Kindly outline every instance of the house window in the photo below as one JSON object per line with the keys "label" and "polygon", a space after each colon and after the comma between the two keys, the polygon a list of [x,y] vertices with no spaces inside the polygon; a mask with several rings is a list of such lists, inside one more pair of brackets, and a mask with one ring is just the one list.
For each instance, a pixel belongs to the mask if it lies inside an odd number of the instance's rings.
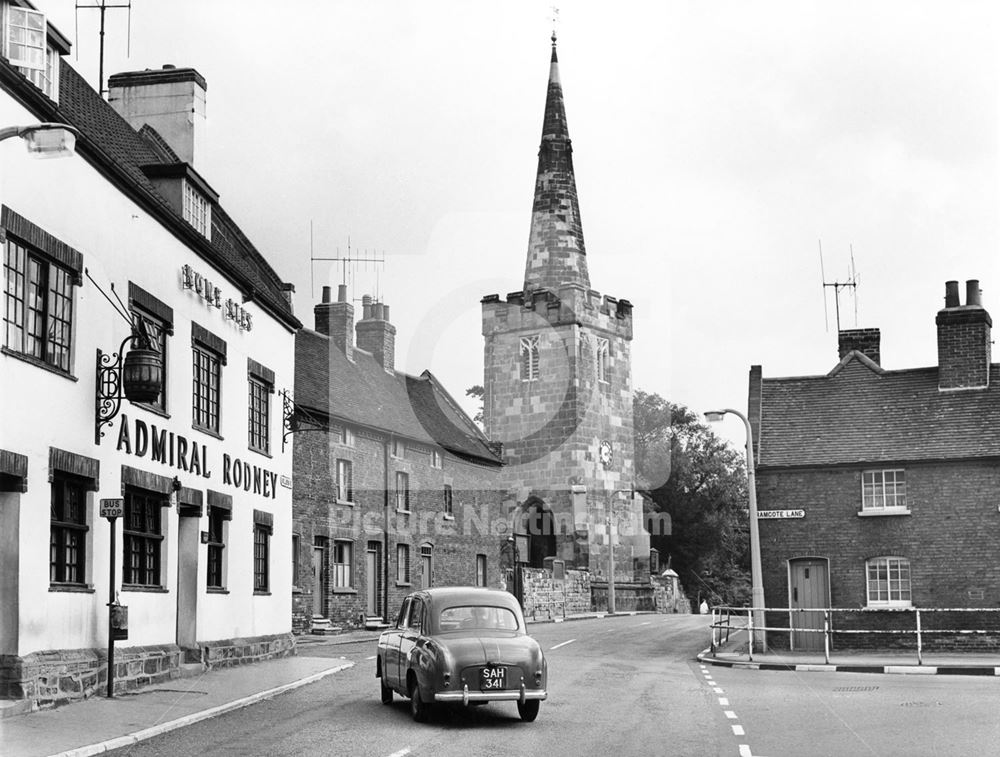
{"label": "house window", "polygon": [[248,358],[248,379],[249,395],[248,418],[248,443],[250,449],[266,454],[270,454],[270,396],[274,391],[274,373],[258,363]]}
{"label": "house window", "polygon": [[353,430],[345,426],[341,426],[339,432],[339,443],[344,446],[353,447],[355,442]]}
{"label": "house window", "polygon": [[476,554],[476,586],[484,587],[487,586],[487,558],[485,554]]}
{"label": "house window", "polygon": [[54,584],[67,584],[84,585],[86,581],[86,541],[88,532],[86,486],[85,479],[55,471],[51,491],[50,560],[50,582]]}
{"label": "house window", "polygon": [[53,100],[57,99],[58,90],[57,83],[59,60],[59,52],[47,44],[46,33],[46,22],[43,14],[31,9],[15,7],[7,4],[8,24],[6,39],[6,56],[11,64],[17,67],[21,73]]}
{"label": "house window", "polygon": [[864,471],[862,475],[862,510],[906,509],[906,494],[905,471],[897,468],[897,470],[886,470]]}
{"label": "house window", "polygon": [[214,506],[209,506],[208,511],[207,578],[207,588],[224,589],[226,584],[225,557],[227,522],[231,517],[231,511],[225,508]]}
{"label": "house window", "polygon": [[334,588],[341,589],[347,589],[352,587],[352,561],[353,543],[345,540],[335,540],[333,548],[333,582]]}
{"label": "house window", "polygon": [[183,183],[183,218],[189,223],[204,237],[211,239],[211,210],[208,200],[186,179]]}
{"label": "house window", "polygon": [[338,459],[336,464],[337,478],[336,484],[337,488],[336,497],[338,501],[345,502],[353,502],[352,466],[352,462],[347,460]]}
{"label": "house window", "polygon": [[420,546],[421,568],[421,574],[422,588],[429,588],[432,584],[432,559],[433,549],[432,545],[425,544]]}
{"label": "house window", "polygon": [[443,467],[443,457],[441,453],[437,449],[432,451],[431,465],[433,468],[440,469]]}
{"label": "house window", "polygon": [[539,335],[520,337],[521,381],[527,381],[536,380],[539,376]]}
{"label": "house window", "polygon": [[36,251],[8,236],[5,246],[4,266],[5,280],[5,345],[7,349],[35,359],[64,372],[70,372],[71,343],[73,327],[73,296],[74,274],[69,270],[51,261]]}
{"label": "house window", "polygon": [[125,511],[123,527],[124,538],[123,569],[123,584],[142,587],[161,587],[161,561],[164,537],[162,523],[162,511],[167,501],[163,495],[141,490],[125,489]]}
{"label": "house window", "polygon": [[396,488],[395,492],[396,506],[397,511],[406,512],[410,512],[410,501],[409,478],[407,472],[396,471]]}
{"label": "house window", "polygon": [[405,457],[405,446],[403,441],[399,439],[392,439],[392,448],[391,455],[392,457],[401,459]]}
{"label": "house window", "polygon": [[219,434],[220,424],[221,368],[226,362],[226,342],[193,322],[192,329],[193,374],[193,423],[195,428]]}
{"label": "house window", "polygon": [[910,566],[908,559],[898,557],[880,557],[867,560],[867,598],[869,606],[911,606]]}
{"label": "house window", "polygon": [[453,515],[453,490],[451,485],[445,483],[444,488],[444,511],[446,515]]}
{"label": "house window", "polygon": [[610,353],[609,340],[605,338],[598,338],[596,341],[596,374],[599,381],[605,383],[610,382]]}
{"label": "house window", "polygon": [[292,583],[293,587],[298,587],[300,578],[299,564],[300,534],[292,534],[292,549],[291,553],[292,565]]}
{"label": "house window", "polygon": [[150,339],[154,348],[160,354],[163,374],[163,389],[154,401],[142,404],[166,414],[167,409],[165,392],[168,384],[168,368],[167,337],[173,334],[173,309],[131,282],[129,282],[129,296],[130,312],[137,327],[144,328]]}
{"label": "house window", "polygon": [[409,544],[397,544],[397,583],[402,584],[410,584]]}
{"label": "house window", "polygon": [[254,509],[253,550],[253,565],[254,593],[269,593],[270,586],[269,577],[270,538],[273,530],[273,514]]}

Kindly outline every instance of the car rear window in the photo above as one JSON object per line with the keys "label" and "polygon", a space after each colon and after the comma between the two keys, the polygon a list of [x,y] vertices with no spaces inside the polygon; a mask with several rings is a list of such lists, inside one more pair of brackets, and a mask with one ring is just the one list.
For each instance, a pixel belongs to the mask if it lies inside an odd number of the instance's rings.
{"label": "car rear window", "polygon": [[516,616],[510,609],[496,606],[470,605],[449,607],[442,610],[439,620],[440,631],[471,629],[504,630],[518,630],[518,622]]}

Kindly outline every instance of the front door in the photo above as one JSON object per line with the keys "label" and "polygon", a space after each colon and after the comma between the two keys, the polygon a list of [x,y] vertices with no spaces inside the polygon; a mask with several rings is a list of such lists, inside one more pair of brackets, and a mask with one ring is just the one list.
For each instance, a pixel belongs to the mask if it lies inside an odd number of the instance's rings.
{"label": "front door", "polygon": [[791,649],[798,651],[822,651],[824,647],[824,614],[821,608],[828,608],[829,601],[828,560],[820,558],[807,558],[789,561],[791,624]]}
{"label": "front door", "polygon": [[376,616],[381,617],[379,588],[381,580],[381,542],[371,541],[367,544],[366,561],[366,584],[367,612],[368,616]]}
{"label": "front door", "polygon": [[318,540],[314,545],[312,567],[313,565],[313,616],[325,617],[324,606],[324,600],[326,592],[326,572],[325,568],[326,560],[326,551],[323,543]]}

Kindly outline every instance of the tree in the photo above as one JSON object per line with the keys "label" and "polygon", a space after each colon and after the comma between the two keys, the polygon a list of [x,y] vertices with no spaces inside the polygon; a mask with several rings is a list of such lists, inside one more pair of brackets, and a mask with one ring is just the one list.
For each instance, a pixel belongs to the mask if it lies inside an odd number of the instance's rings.
{"label": "tree", "polygon": [[688,408],[668,402],[658,395],[636,390],[634,401],[634,423],[637,484],[652,500],[654,511],[669,513],[672,533],[666,536],[652,535],[652,545],[661,551],[661,565],[669,564],[678,573],[689,598],[735,605],[748,604],[750,597],[748,519],[748,505],[744,456],[718,437]]}
{"label": "tree", "polygon": [[483,427],[484,417],[484,404],[483,404],[485,392],[484,387],[480,385],[474,385],[466,390],[466,396],[476,398],[480,401],[478,410],[472,420],[481,428]]}

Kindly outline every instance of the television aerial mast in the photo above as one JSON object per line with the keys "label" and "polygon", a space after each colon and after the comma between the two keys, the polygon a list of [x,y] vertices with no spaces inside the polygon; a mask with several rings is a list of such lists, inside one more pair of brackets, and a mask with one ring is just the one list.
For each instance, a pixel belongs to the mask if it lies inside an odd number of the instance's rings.
{"label": "television aerial mast", "polygon": [[840,295],[843,290],[850,289],[854,303],[854,323],[857,328],[857,287],[860,282],[860,278],[856,271],[852,244],[850,248],[850,267],[849,276],[846,281],[833,281],[829,283],[826,279],[823,258],[822,243],[820,239],[819,244],[819,252],[821,267],[822,284],[824,291],[824,318],[827,331],[829,326],[827,306],[826,289],[831,287],[834,291],[835,299],[836,324],[838,333],[841,329],[840,314]]}

